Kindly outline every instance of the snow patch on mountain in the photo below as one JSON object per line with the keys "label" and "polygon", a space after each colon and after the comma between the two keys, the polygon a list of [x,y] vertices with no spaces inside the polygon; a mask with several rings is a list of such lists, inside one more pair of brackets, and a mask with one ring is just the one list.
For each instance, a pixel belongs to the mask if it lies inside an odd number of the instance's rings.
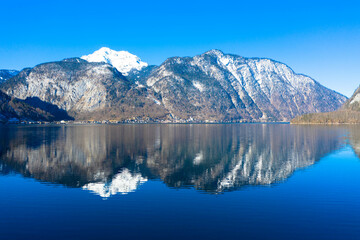
{"label": "snow patch on mountain", "polygon": [[81,58],[88,61],[89,62],[104,62],[110,64],[114,67],[120,72],[124,75],[127,76],[131,70],[140,70],[143,68],[148,66],[149,65],[145,62],[141,61],[141,59],[135,55],[132,54],[126,51],[117,51],[110,49],[106,47],[103,47],[91,54],[83,56]]}
{"label": "snow patch on mountain", "polygon": [[204,85],[199,82],[195,81],[193,82],[193,86],[199,90],[201,92],[203,92],[205,88]]}

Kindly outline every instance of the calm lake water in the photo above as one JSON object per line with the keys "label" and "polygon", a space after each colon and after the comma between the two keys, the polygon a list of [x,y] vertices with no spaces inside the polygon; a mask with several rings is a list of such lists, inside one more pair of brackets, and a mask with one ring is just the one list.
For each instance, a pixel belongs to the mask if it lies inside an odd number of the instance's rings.
{"label": "calm lake water", "polygon": [[284,124],[231,124],[155,125],[143,125],[50,126],[0,126],[0,239],[205,239],[360,239],[360,126],[295,126]]}

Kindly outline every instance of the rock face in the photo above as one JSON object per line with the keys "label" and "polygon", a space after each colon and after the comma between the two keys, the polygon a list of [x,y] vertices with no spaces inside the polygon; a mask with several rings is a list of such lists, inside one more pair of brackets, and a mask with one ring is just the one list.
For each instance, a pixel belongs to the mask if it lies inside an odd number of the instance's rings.
{"label": "rock face", "polygon": [[61,109],[66,111],[72,116],[78,119],[120,119],[145,116],[159,118],[164,117],[167,113],[160,103],[154,100],[155,98],[148,89],[138,87],[129,81],[118,71],[112,66],[106,63],[91,63],[78,58],[74,58],[56,62],[41,64],[31,69],[25,69],[16,76],[6,82],[2,85],[2,89],[10,95],[22,99],[28,100],[35,97],[44,102],[55,105]]}
{"label": "rock face", "polygon": [[28,120],[39,121],[49,121],[56,120],[56,117],[50,113],[42,110],[38,108],[34,108],[23,101],[9,96],[4,93],[0,90],[0,123],[5,123],[13,121]]}
{"label": "rock face", "polygon": [[270,120],[283,121],[304,113],[332,111],[340,107],[345,102],[346,97],[324,87],[309,77],[294,73],[292,69],[284,64],[269,59],[245,58],[234,55],[225,54],[217,50],[212,50],[201,55],[193,57],[175,57],[167,60],[147,77],[146,84],[162,97],[162,102],[172,115],[181,118],[195,118],[199,120],[231,120],[235,119]]}
{"label": "rock face", "polygon": [[148,66],[149,65],[145,62],[141,61],[142,60],[138,57],[126,51],[115,51],[105,47],[102,48],[89,55],[83,56],[81,58],[90,62],[102,62],[110,64],[113,66],[126,77],[130,71],[135,70],[139,71],[143,68]]}
{"label": "rock face", "polygon": [[16,70],[12,70],[0,69],[0,84],[1,84],[12,77],[18,74],[20,72]]}

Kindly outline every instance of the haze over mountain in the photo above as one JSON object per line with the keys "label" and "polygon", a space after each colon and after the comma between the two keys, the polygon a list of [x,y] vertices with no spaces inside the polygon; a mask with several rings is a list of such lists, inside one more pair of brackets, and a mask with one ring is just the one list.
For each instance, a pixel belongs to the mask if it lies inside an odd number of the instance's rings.
{"label": "haze over mountain", "polygon": [[102,48],[92,54],[78,58],[66,59],[62,61],[41,64],[31,69],[24,69],[17,75],[8,80],[0,86],[6,93],[17,98],[26,100],[31,104],[37,104],[32,99],[36,98],[43,102],[54,105],[76,119],[94,119],[98,120],[111,119],[117,120],[144,119],[183,121],[287,121],[294,117],[305,113],[333,111],[337,109],[346,101],[346,97],[321,85],[310,77],[296,73],[286,65],[270,59],[252,58],[245,58],[237,55],[225,54],[218,50],[212,50],[194,57],[171,57],[159,66],[149,66],[138,57],[125,51],[116,51],[106,48]]}
{"label": "haze over mountain", "polygon": [[0,69],[0,84],[4,82],[14,76],[18,74],[20,72],[16,70],[12,70]]}

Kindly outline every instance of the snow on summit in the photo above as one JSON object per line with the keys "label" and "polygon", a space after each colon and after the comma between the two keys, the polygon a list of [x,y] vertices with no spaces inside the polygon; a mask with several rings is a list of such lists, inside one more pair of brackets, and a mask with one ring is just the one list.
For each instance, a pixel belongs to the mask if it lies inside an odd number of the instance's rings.
{"label": "snow on summit", "polygon": [[103,47],[91,54],[83,56],[81,58],[88,61],[89,62],[103,62],[111,64],[114,67],[125,76],[132,70],[140,70],[144,67],[146,67],[149,65],[145,62],[141,61],[141,59],[135,55],[132,54],[126,51],[117,51],[110,49],[106,47]]}

